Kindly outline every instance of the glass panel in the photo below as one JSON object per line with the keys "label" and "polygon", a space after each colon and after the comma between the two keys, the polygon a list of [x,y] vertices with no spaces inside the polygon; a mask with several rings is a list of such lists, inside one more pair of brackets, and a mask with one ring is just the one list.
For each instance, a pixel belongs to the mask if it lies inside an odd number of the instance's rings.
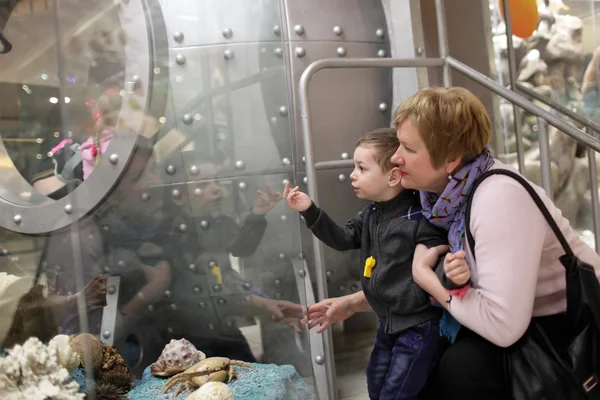
{"label": "glass panel", "polygon": [[[10,67],[2,70],[2,136],[4,141],[6,170],[18,171],[18,184],[0,181],[3,199],[24,206],[24,211],[46,202],[78,199],[78,184],[104,181],[97,170],[124,163],[128,166],[97,208],[64,229],[36,237],[3,231],[0,257],[0,321],[0,348],[8,349],[34,336],[46,343],[60,333],[89,368],[72,366],[74,380],[83,385],[84,375],[129,393],[130,398],[169,398],[160,394],[167,377],[181,372],[206,357],[225,357],[252,365],[235,367],[236,378],[229,386],[238,399],[270,398],[313,399],[311,353],[306,328],[299,323],[306,297],[304,283],[297,272],[302,265],[299,217],[280,200],[285,180],[294,180],[292,136],[287,108],[288,88],[284,59],[275,56],[283,42],[271,32],[273,26],[282,26],[278,1],[230,1],[218,11],[227,14],[243,6],[250,12],[234,14],[249,32],[257,32],[256,23],[270,28],[248,42],[242,35],[227,44],[203,43],[202,26],[188,37],[194,41],[181,43],[171,24],[168,35],[164,24],[198,17],[176,11],[184,3],[164,5],[128,2],[61,0],[56,14],[51,1],[18,2],[2,32],[13,48],[0,56]],[[113,154],[122,133],[138,137],[132,154]],[[61,172],[74,156],[81,156],[77,172],[72,183]],[[151,84],[145,87],[135,75],[150,64]],[[220,359],[222,372],[210,378],[221,381],[228,380],[229,362]],[[127,10],[134,6],[144,10],[131,19]],[[192,391],[202,383],[202,377],[188,382]],[[203,17],[208,10],[200,5],[192,11]],[[8,379],[18,385],[16,374]],[[177,382],[173,390],[186,388]],[[23,197],[24,187],[32,194]]]}
{"label": "glass panel", "polygon": [[[600,39],[597,28],[599,20],[600,2],[593,0],[575,0],[553,1],[538,0],[539,25],[535,31],[526,37],[512,36],[517,70],[516,78],[518,83],[592,121],[600,122],[598,104]],[[553,195],[556,203],[584,239],[593,246],[590,190],[586,150],[571,138],[550,126],[548,130],[552,162],[551,175]],[[536,183],[541,184],[539,161],[538,128],[536,118],[528,113],[519,109],[525,154],[526,175]],[[493,40],[498,82],[506,86],[510,85],[507,48],[506,29],[498,7],[500,1],[490,0]],[[500,156],[516,164],[516,145],[512,107],[509,103],[499,99],[499,111],[503,124],[504,148],[500,150]],[[561,118],[580,128],[584,126],[559,113],[554,112]],[[545,109],[552,109],[536,99],[536,104]]]}

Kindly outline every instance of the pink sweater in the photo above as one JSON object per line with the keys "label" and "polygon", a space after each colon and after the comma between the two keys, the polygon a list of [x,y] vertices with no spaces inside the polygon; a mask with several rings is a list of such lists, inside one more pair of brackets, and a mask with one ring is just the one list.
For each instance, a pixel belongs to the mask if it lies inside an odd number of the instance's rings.
{"label": "pink sweater", "polygon": [[[526,190],[516,181],[510,177],[497,175],[487,178],[476,191],[472,203],[470,227],[475,240],[476,265],[469,253],[473,286],[462,299],[453,299],[449,312],[462,324],[498,346],[506,347],[512,345],[524,334],[532,316],[542,316],[566,312],[566,295],[565,270],[558,258],[565,253],[551,229]],[[576,255],[583,261],[593,265],[600,279],[600,256],[579,238],[561,212],[545,194],[543,189],[533,185],[544,202]],[[497,161],[492,168],[515,169]]]}

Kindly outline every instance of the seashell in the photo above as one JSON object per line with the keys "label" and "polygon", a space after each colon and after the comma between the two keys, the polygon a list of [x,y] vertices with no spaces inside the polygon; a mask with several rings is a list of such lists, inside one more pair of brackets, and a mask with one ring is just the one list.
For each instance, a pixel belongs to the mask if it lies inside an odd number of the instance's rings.
{"label": "seashell", "polygon": [[177,340],[173,339],[166,345],[156,363],[151,366],[151,371],[154,376],[168,377],[184,371],[193,365],[206,358],[206,355],[202,352],[196,349],[196,347],[186,339]]}
{"label": "seashell", "polygon": [[205,384],[185,399],[188,400],[233,400],[234,396],[233,391],[225,384],[221,382],[210,382]]}
{"label": "seashell", "polygon": [[93,370],[101,367],[103,358],[103,348],[102,343],[96,336],[89,334],[78,334],[70,336],[70,344],[73,349],[79,356],[82,364],[85,364],[85,354],[89,352]]}

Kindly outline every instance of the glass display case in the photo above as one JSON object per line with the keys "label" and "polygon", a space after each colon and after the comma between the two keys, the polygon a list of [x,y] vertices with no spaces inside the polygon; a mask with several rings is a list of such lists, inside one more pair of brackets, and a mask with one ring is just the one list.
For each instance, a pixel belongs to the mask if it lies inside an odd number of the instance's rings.
{"label": "glass display case", "polygon": [[[600,69],[600,2],[593,0],[537,0],[537,13],[540,22],[531,34],[511,35],[513,51],[508,48],[506,24],[500,10],[501,1],[489,0],[490,9],[496,81],[506,86],[511,85],[510,58],[514,59],[515,70],[514,77],[516,90],[539,106],[554,113],[579,128],[586,128],[588,133],[598,136],[600,132],[557,111],[560,106],[596,124],[600,122],[598,97]],[[548,127],[548,136],[551,158],[551,180],[552,194],[556,203],[584,239],[593,247],[594,241],[588,154],[584,147],[553,127]],[[517,124],[511,103],[498,100],[504,140],[503,156],[517,164],[515,130],[519,129],[523,139],[525,173],[529,178],[541,184],[539,154],[538,123],[535,117],[521,110],[517,114]]]}

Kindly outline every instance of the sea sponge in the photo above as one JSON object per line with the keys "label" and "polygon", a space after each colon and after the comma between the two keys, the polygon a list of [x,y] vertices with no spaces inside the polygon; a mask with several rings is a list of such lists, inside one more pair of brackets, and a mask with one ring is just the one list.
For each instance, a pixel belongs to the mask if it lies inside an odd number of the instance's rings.
{"label": "sea sponge", "polygon": [[123,391],[124,393],[130,391],[133,385],[133,376],[128,366],[122,357],[115,348],[106,344],[102,344],[103,348],[103,356],[101,368],[101,381],[111,383],[115,386]]}
{"label": "sea sponge", "polygon": [[102,343],[96,336],[89,334],[79,334],[70,336],[70,345],[79,356],[82,364],[85,365],[86,360],[84,355],[88,353],[92,362],[91,368],[96,369],[101,367],[103,358],[103,348]]}

